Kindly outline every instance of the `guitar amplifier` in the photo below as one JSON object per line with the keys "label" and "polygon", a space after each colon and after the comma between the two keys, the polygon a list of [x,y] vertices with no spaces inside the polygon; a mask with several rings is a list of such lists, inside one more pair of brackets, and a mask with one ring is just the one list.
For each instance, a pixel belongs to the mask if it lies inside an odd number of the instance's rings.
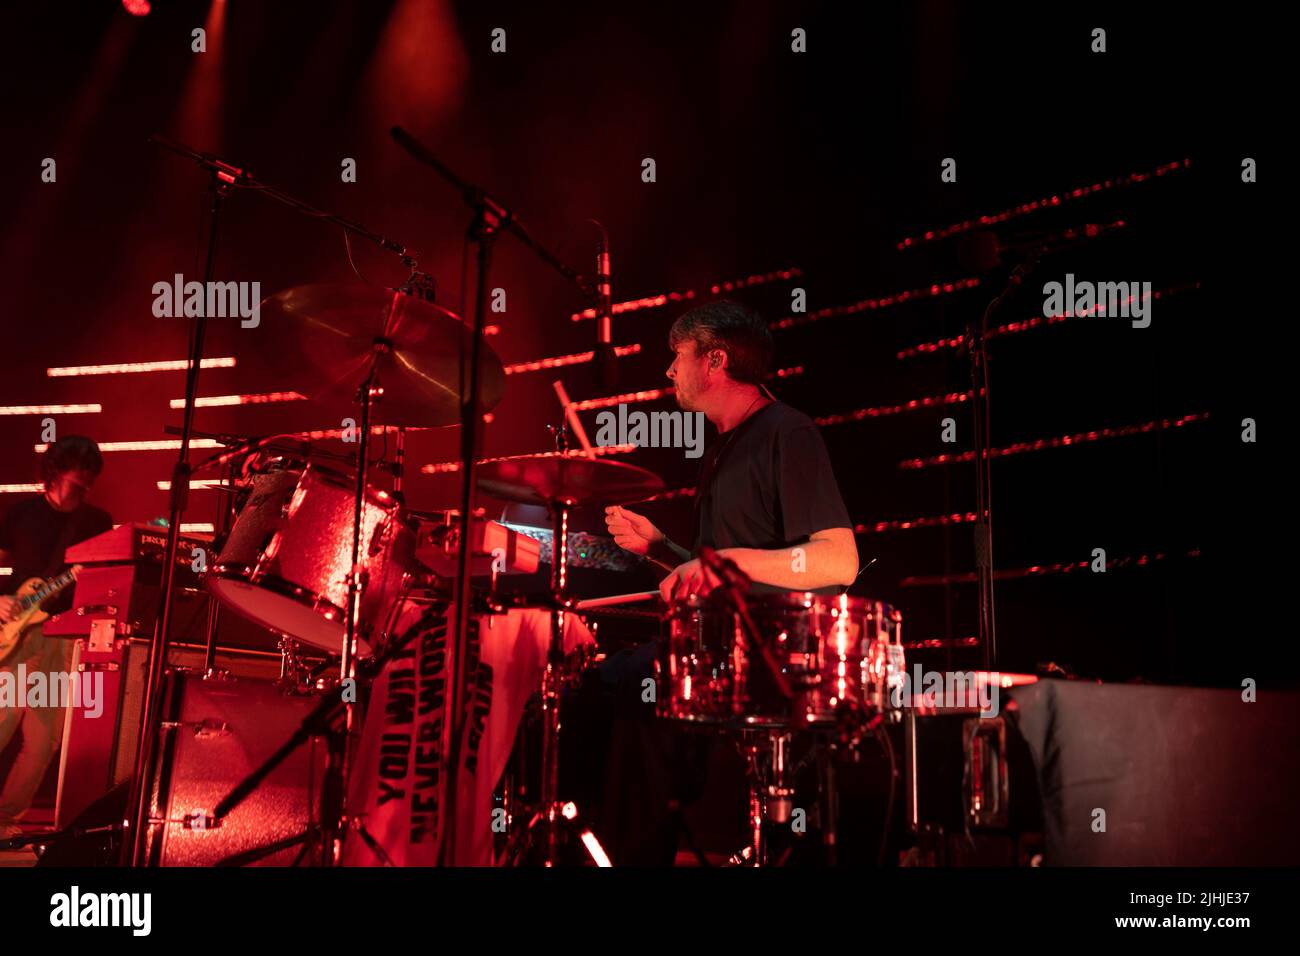
{"label": "guitar amplifier", "polygon": [[[160,602],[160,567],[156,564],[140,562],[86,567],[79,573],[73,596],[73,605],[71,610],[53,616],[44,624],[43,633],[50,637],[85,637],[90,634],[92,622],[103,617],[116,621],[120,632],[147,636],[152,630]],[[194,607],[195,591],[177,588],[176,607],[185,618],[202,612]]]}
{"label": "guitar amplifier", "polygon": [[[152,631],[161,599],[162,556],[166,540],[166,528],[130,522],[67,548],[64,561],[82,566],[73,595],[72,610],[52,616],[44,625],[44,635],[54,637],[83,637],[89,635],[92,619],[109,616],[119,623],[119,633],[148,636]],[[201,594],[193,564],[193,549],[209,549],[211,536],[182,535],[176,561],[174,612],[183,631],[193,615],[205,613],[204,609],[195,607],[195,598]]]}
{"label": "guitar amplifier", "polygon": [[[64,827],[113,786],[129,778],[133,770],[142,711],[149,641],[120,637],[114,618],[102,617],[87,620],[88,637],[76,641],[71,668],[79,682],[91,681],[91,707],[79,706],[88,700],[86,689],[70,702],[65,714],[56,803],[56,827]],[[280,676],[280,654],[272,652],[242,649],[218,649],[216,667],[238,677],[272,680]],[[200,645],[171,642],[168,666],[202,672],[206,649]]]}

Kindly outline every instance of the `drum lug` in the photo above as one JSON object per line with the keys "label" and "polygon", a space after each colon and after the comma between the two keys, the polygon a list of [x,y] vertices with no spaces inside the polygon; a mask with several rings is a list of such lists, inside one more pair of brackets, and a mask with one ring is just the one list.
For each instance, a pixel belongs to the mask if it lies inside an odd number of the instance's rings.
{"label": "drum lug", "polygon": [[201,739],[230,736],[232,732],[226,722],[216,718],[206,718],[194,724],[194,737]]}

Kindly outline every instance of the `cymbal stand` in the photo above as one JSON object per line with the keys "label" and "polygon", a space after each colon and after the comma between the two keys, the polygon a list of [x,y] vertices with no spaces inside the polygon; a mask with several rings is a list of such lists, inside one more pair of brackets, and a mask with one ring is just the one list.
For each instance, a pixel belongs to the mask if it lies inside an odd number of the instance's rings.
{"label": "cymbal stand", "polygon": [[[160,607],[150,648],[143,694],[143,714],[137,738],[136,756],[129,788],[120,861],[126,865],[145,865],[150,828],[150,780],[162,722],[162,688],[173,607],[174,583],[181,519],[186,508],[192,467],[189,457],[207,317],[203,314],[197,317],[187,369],[186,392],[181,431],[181,446],[172,476],[168,534],[164,551]],[[218,216],[223,198],[236,188],[250,190],[284,204],[317,220],[332,223],[389,251],[409,259],[407,248],[394,240],[378,235],[347,219],[318,210],[288,194],[254,177],[249,171],[156,134],[149,141],[193,161],[210,173],[210,208],[203,280],[206,288],[212,278],[217,239]]]}
{"label": "cymbal stand", "polygon": [[354,519],[347,589],[345,632],[340,665],[341,690],[353,689],[353,693],[343,695],[344,719],[336,733],[343,738],[331,740],[323,786],[333,792],[322,794],[322,806],[331,810],[322,816],[321,866],[338,866],[342,860],[343,842],[349,829],[346,799],[346,790],[356,718],[357,659],[356,654],[361,601],[366,583],[366,573],[361,564],[361,541],[368,484],[371,414],[374,401],[384,393],[379,381],[380,364],[391,351],[391,344],[381,337],[375,337],[371,365],[365,380],[358,388],[357,401],[360,406],[359,436],[354,505]]}

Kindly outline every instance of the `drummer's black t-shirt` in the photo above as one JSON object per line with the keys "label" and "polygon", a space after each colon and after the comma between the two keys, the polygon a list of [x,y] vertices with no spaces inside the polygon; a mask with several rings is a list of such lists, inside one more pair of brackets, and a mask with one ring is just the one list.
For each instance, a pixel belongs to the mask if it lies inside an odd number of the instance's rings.
{"label": "drummer's black t-shirt", "polygon": [[[12,572],[8,579],[0,578],[0,594],[12,594],[28,578],[53,576],[66,567],[62,554],[68,547],[111,529],[113,521],[106,511],[84,503],[73,512],[60,512],[50,506],[43,494],[13,503],[0,522],[0,550],[7,552]],[[43,609],[52,614],[61,612],[71,606],[72,592],[71,588],[44,603]]]}
{"label": "drummer's black t-shirt", "polygon": [[[779,549],[806,542],[813,533],[833,528],[852,527],[818,428],[808,416],[778,401],[761,408],[731,431],[720,436],[705,456],[696,497],[698,535],[694,551],[705,545],[720,549],[735,547]],[[822,589],[829,593],[840,593],[841,587]],[[756,585],[755,590],[776,590]]]}

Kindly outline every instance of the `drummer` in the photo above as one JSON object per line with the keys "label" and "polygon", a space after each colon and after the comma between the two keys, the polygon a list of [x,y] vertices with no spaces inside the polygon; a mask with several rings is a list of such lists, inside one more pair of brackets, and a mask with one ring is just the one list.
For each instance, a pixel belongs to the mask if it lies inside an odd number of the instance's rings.
{"label": "drummer", "polygon": [[858,575],[858,556],[853,529],[817,426],[807,415],[775,399],[763,384],[773,355],[773,341],[765,322],[738,303],[721,299],[680,315],[670,330],[669,343],[675,357],[666,374],[674,383],[677,402],[687,412],[701,412],[718,428],[719,440],[705,453],[694,499],[694,546],[691,551],[672,541],[646,517],[618,506],[606,508],[606,525],[619,546],[672,570],[659,586],[665,601],[710,591],[718,582],[694,555],[705,545],[716,549],[755,581],[753,591],[807,591],[840,594]]}

